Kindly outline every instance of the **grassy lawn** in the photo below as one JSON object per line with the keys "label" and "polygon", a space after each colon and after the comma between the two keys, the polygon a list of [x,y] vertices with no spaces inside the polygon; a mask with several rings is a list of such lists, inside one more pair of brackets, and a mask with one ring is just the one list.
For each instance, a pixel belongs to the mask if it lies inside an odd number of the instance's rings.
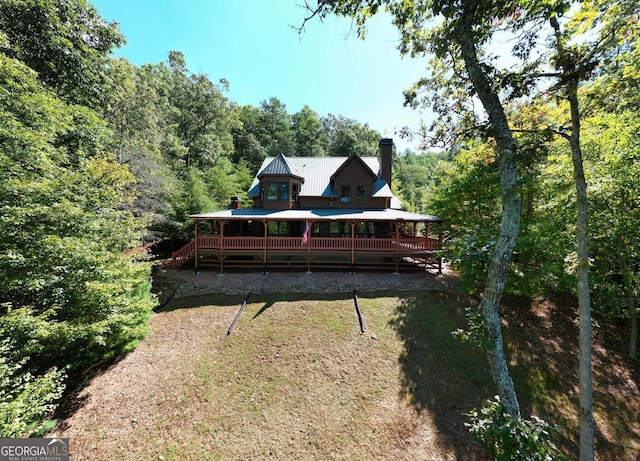
{"label": "grassy lawn", "polygon": [[[464,414],[495,393],[483,352],[473,346],[457,342],[450,332],[465,325],[464,309],[471,301],[467,296],[440,292],[405,293],[401,296],[359,293],[359,304],[365,318],[366,332],[361,334],[351,295],[265,295],[252,297],[231,336],[226,333],[243,298],[231,296],[174,300],[167,311],[154,315],[149,336],[140,346],[89,383],[74,400],[76,411],[60,424],[60,435],[71,439],[72,459],[183,460],[237,460],[264,459],[321,460],[325,459],[360,460],[383,459],[406,460],[485,459],[466,431]],[[514,307],[506,312],[505,327],[513,371],[525,415],[533,412],[563,425],[566,433],[559,442],[568,453],[575,449],[576,382],[571,345],[559,343],[549,306],[514,306],[522,300],[512,300]],[[601,401],[597,403],[600,459],[635,459],[638,440],[638,402]]]}

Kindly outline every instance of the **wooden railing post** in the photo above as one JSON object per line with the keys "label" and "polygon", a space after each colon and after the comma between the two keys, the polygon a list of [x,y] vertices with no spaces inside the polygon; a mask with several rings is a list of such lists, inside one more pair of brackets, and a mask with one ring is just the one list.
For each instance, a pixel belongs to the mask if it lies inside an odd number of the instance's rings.
{"label": "wooden railing post", "polygon": [[197,272],[198,266],[198,254],[199,240],[199,220],[195,220],[195,240],[194,244],[195,246],[194,250],[195,260],[195,269]]}
{"label": "wooden railing post", "polygon": [[267,258],[268,233],[268,223],[265,219],[265,221],[263,221],[264,227],[264,240],[263,261],[263,275],[266,275],[268,267]]}
{"label": "wooden railing post", "polygon": [[355,260],[355,231],[356,223],[355,221],[351,221],[350,226],[351,224],[351,259],[352,273],[354,268]]}

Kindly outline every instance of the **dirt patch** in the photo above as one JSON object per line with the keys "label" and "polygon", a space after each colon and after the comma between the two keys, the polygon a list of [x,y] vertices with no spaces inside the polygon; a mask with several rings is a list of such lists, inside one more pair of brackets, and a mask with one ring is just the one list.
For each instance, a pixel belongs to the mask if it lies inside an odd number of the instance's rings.
{"label": "dirt patch", "polygon": [[442,274],[432,271],[401,273],[362,272],[352,273],[343,271],[306,273],[302,272],[236,272],[221,274],[214,271],[172,270],[157,266],[154,275],[154,290],[158,295],[161,304],[171,297],[180,298],[210,295],[242,295],[250,292],[255,294],[294,293],[352,293],[354,289],[364,292],[377,292],[386,291],[403,292],[415,290],[426,290],[456,292],[460,283],[458,274],[444,264]]}

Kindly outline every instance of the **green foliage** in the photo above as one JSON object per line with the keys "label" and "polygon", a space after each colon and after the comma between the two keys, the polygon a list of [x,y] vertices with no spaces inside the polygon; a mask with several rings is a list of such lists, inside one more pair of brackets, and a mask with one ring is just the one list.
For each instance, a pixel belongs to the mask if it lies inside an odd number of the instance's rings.
{"label": "green foliage", "polygon": [[54,367],[42,375],[34,376],[30,373],[23,370],[27,358],[16,361],[12,356],[12,346],[5,334],[9,332],[4,327],[4,321],[0,331],[4,339],[0,343],[0,435],[4,437],[15,438],[27,436],[40,430],[43,425],[42,420],[49,416],[55,408],[55,403],[61,396],[64,389],[64,373]]}
{"label": "green foliage", "polygon": [[493,400],[489,400],[484,407],[479,410],[473,410],[466,415],[470,422],[466,423],[475,441],[485,449],[492,460],[509,461],[548,461],[565,459],[551,440],[554,433],[559,432],[559,427],[550,424],[535,416],[528,420],[521,417],[512,417],[504,412],[498,396]]}
{"label": "green foliage", "polygon": [[327,147],[327,134],[324,132],[322,123],[317,113],[312,110],[309,106],[305,105],[298,113],[292,115],[292,128],[296,147],[295,152],[296,156],[305,157],[312,157],[325,155]]}
{"label": "green foliage", "polygon": [[393,179],[392,183],[394,192],[402,201],[408,210],[421,213],[434,213],[430,206],[430,200],[434,192],[437,188],[438,174],[438,161],[446,159],[446,154],[428,153],[418,154],[408,151],[400,155],[398,155],[394,158],[393,167]]}
{"label": "green foliage", "polygon": [[176,168],[187,168],[196,167],[203,168],[213,165],[219,157],[227,155],[232,149],[232,139],[230,130],[235,122],[227,99],[223,94],[221,88],[212,82],[206,74],[191,74],[185,66],[183,53],[176,51],[170,51],[169,57],[170,74],[165,75],[170,78],[169,85],[170,90],[168,99],[173,109],[166,114],[169,123],[183,150],[176,151],[174,159]]}
{"label": "green foliage", "polygon": [[38,81],[34,72],[19,61],[0,54],[0,85],[6,90],[0,93],[0,336],[6,339],[0,352],[2,362],[1,415],[3,433],[18,435],[37,429],[40,420],[52,410],[61,394],[67,372],[71,376],[99,360],[122,352],[144,337],[148,318],[154,303],[149,291],[148,279],[150,267],[129,250],[138,245],[146,222],[125,210],[133,198],[131,172],[102,151],[110,136],[101,119],[89,108],[66,104]]}
{"label": "green foliage", "polygon": [[478,283],[484,279],[498,233],[499,211],[500,213],[497,166],[490,146],[475,143],[460,151],[451,162],[443,160],[437,165],[436,172],[438,176],[433,182],[437,185],[430,197],[430,209],[432,213],[446,218],[445,227],[447,238],[444,255],[462,274],[464,288],[471,293],[475,292],[479,287]]}
{"label": "green foliage", "polygon": [[452,334],[457,340],[464,342],[469,343],[482,348],[492,347],[487,335],[482,315],[479,304],[476,304],[465,308],[465,314],[467,321],[467,325],[465,329],[460,328],[453,331]]}
{"label": "green foliage", "polygon": [[249,203],[247,192],[253,180],[253,176],[244,162],[234,165],[228,158],[222,158],[212,167],[205,171],[205,176],[209,189],[209,196],[216,208],[224,208],[228,206],[230,197],[237,196],[245,203]]}
{"label": "green foliage", "polygon": [[287,156],[295,156],[296,152],[292,127],[292,120],[291,116],[286,110],[286,105],[276,98],[272,97],[267,100],[262,101],[260,105],[260,138],[268,156],[274,157],[281,153]]}
{"label": "green foliage", "polygon": [[0,29],[7,38],[8,44],[3,47],[6,54],[21,61],[37,72],[41,82],[57,91],[60,96],[69,101],[86,105],[95,105],[101,101],[106,90],[106,65],[111,49],[125,43],[115,23],[107,24],[94,7],[84,0],[3,0],[0,4]]}
{"label": "green foliage", "polygon": [[367,124],[363,125],[356,121],[342,116],[329,115],[321,119],[325,131],[327,135],[327,155],[335,157],[347,157],[354,154],[361,156],[378,156],[378,143],[380,139],[380,134],[374,130],[370,129]]}

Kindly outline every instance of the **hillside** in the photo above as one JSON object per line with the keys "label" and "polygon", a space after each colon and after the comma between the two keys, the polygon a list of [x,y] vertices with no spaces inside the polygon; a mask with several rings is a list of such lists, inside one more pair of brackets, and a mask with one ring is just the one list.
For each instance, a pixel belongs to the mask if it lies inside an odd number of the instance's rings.
{"label": "hillside", "polygon": [[[151,319],[151,332],[139,347],[92,379],[67,405],[68,417],[59,423],[59,436],[70,437],[73,459],[135,459],[395,459],[400,460],[485,459],[466,431],[464,414],[492,395],[493,388],[482,352],[470,345],[457,343],[449,332],[464,325],[463,309],[473,301],[466,295],[448,291],[359,291],[359,304],[365,317],[366,332],[361,336],[351,293],[254,293],[232,335],[225,335],[244,296],[211,294],[193,298],[177,298]],[[563,437],[557,441],[568,454],[575,453],[577,364],[572,336],[578,335],[567,300],[541,300],[533,302],[513,298],[505,301],[504,321],[512,368],[525,415],[534,412],[564,426]],[[640,444],[638,375],[618,353],[617,331],[597,329],[594,363],[598,454],[600,459],[636,459]],[[233,286],[234,275],[204,274],[207,279]],[[317,274],[324,282],[344,283],[345,274]],[[270,281],[296,275],[269,274]],[[263,284],[277,290],[277,284],[264,280]]]}

